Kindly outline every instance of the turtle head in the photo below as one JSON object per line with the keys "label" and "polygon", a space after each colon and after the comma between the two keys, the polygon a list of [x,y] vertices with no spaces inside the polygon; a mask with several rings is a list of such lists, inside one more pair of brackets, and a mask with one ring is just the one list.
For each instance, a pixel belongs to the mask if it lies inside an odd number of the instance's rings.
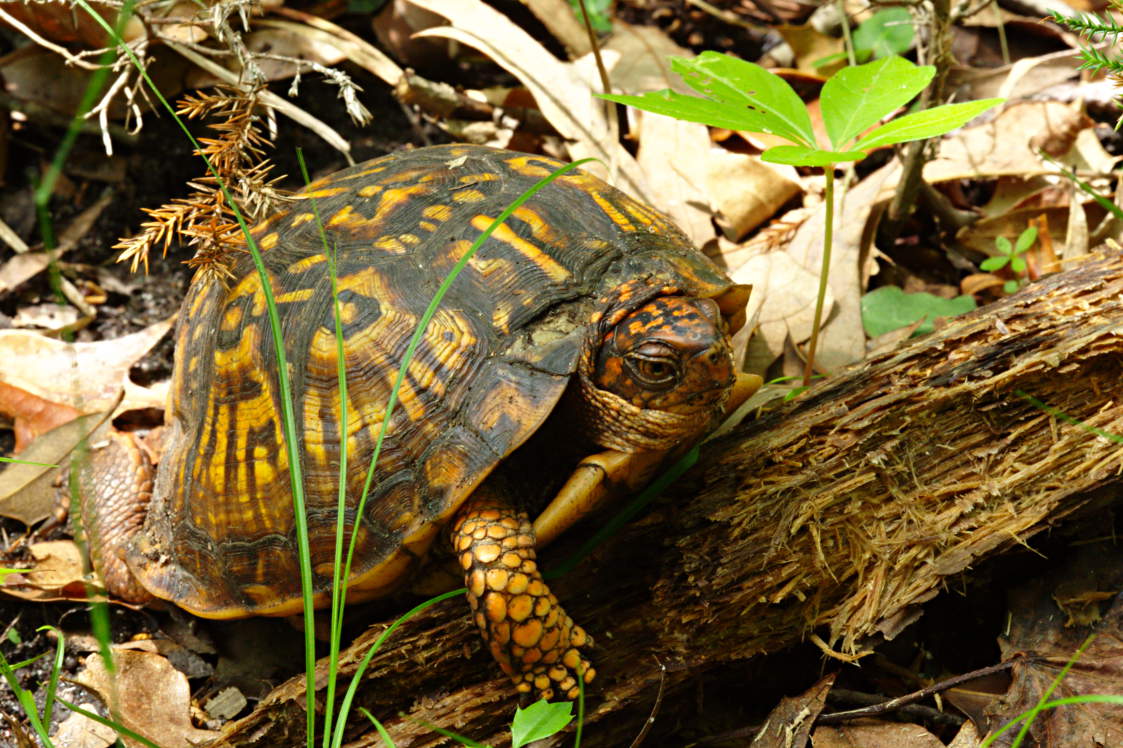
{"label": "turtle head", "polygon": [[664,296],[649,301],[622,318],[604,337],[591,380],[598,389],[610,392],[639,409],[661,411],[695,418],[698,430],[705,429],[723,409],[734,382],[734,366],[728,331],[717,303],[713,299]]}

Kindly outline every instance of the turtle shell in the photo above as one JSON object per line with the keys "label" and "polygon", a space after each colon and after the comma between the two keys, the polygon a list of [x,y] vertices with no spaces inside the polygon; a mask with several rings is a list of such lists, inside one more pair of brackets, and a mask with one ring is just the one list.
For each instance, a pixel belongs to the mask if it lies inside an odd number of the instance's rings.
{"label": "turtle shell", "polygon": [[[668,292],[715,299],[731,289],[731,282],[663,216],[586,173],[572,172],[545,186],[487,240],[450,285],[404,373],[362,510],[360,504],[391,394],[412,334],[439,286],[474,241],[511,202],[563,164],[550,158],[473,146],[455,145],[425,148],[380,158],[329,175],[305,188],[287,210],[259,224],[253,231],[275,298],[294,408],[317,604],[327,601],[335,543],[343,413],[346,407],[346,532],[359,525],[350,599],[375,597],[393,589],[478,484],[537,429],[554,408],[605,313]],[[149,591],[200,616],[288,615],[302,608],[289,460],[282,431],[283,399],[265,295],[251,255],[236,259],[226,279],[212,272],[195,280],[181,312],[168,420],[169,432],[145,526],[125,556],[131,570]],[[335,258],[347,400],[341,401],[331,266],[325,246]]]}

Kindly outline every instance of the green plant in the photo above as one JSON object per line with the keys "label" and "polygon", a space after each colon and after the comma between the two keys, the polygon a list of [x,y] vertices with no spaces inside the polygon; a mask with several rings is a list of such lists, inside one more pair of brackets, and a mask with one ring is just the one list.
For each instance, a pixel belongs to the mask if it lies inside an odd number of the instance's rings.
{"label": "green plant", "polygon": [[692,59],[671,57],[671,66],[702,98],[677,93],[668,89],[636,96],[606,95],[602,98],[659,114],[718,127],[778,135],[792,144],[769,147],[760,157],[766,161],[798,166],[824,167],[826,215],[819,288],[803,383],[809,385],[823,314],[834,228],[834,168],[837,163],[862,160],[872,149],[940,135],[960,126],[1003,100],[996,98],[941,106],[908,114],[878,125],[881,120],[919,95],[936,74],[934,66],[919,67],[895,55],[858,66],[844,68],[824,83],[818,103],[830,143],[818,143],[808,110],[794,90],[780,77],[757,65],[723,54],[707,51]]}
{"label": "green plant", "polygon": [[980,265],[980,269],[987,272],[995,272],[1008,266],[1015,278],[1004,282],[1003,289],[1006,294],[1014,293],[1027,282],[1025,275],[1027,268],[1027,262],[1024,255],[1033,245],[1037,238],[1037,228],[1031,225],[1021,232],[1013,245],[1005,236],[998,236],[995,240],[998,255],[985,259]]}
{"label": "green plant", "polygon": [[[1066,28],[1092,43],[1108,42],[1112,45],[1117,45],[1119,36],[1123,31],[1123,26],[1106,10],[1102,15],[1094,13],[1082,13],[1069,16],[1054,10],[1050,12],[1050,20]],[[1081,64],[1080,68],[1111,74],[1117,76],[1123,73],[1123,60],[1112,57],[1106,52],[1091,46],[1085,46],[1080,49]],[[1109,0],[1109,4],[1116,12],[1123,12],[1123,3],[1119,0]]]}
{"label": "green plant", "polygon": [[[890,7],[879,10],[860,24],[853,32],[851,42],[855,60],[864,63],[872,58],[878,58],[902,54],[910,48],[915,37],[915,29],[908,9],[901,7]],[[818,70],[846,57],[846,53],[840,52],[815,61],[814,65]]]}
{"label": "green plant", "polygon": [[864,331],[871,338],[911,325],[921,320],[925,320],[913,333],[914,337],[934,331],[934,321],[938,318],[962,314],[977,308],[973,296],[963,295],[950,300],[927,293],[907,293],[897,286],[884,286],[865,294],[860,301]]}

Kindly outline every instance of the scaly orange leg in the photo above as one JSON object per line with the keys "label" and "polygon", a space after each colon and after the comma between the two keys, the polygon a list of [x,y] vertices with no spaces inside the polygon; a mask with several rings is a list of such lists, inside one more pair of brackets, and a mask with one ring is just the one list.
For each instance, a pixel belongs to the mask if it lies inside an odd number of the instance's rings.
{"label": "scaly orange leg", "polygon": [[595,676],[595,671],[581,653],[581,647],[592,647],[592,640],[566,613],[543,579],[536,562],[534,530],[527,514],[516,509],[496,491],[488,487],[489,481],[480,487],[459,513],[452,529],[453,546],[465,578],[474,619],[490,651],[504,672],[515,682],[517,690],[550,700],[556,696],[569,699],[577,698],[579,676],[588,684]]}

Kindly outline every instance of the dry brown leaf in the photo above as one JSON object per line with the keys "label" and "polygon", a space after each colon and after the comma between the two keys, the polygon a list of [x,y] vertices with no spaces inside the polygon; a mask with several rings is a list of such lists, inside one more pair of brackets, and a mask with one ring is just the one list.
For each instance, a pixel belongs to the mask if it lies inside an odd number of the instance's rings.
{"label": "dry brown leaf", "polygon": [[[988,122],[964,129],[942,140],[938,156],[924,166],[924,178],[932,183],[955,179],[995,177],[1005,175],[1026,178],[1041,174],[1056,174],[1059,168],[1042,160],[1033,147],[1034,142],[1043,145],[1058,139],[1071,137],[1066,131],[1066,124],[1073,120],[1069,105],[1053,101],[1028,101],[1010,104]],[[1077,169],[1081,174],[1108,174],[1118,160],[1106,153],[1091,127],[1084,127],[1072,139],[1072,146],[1057,159],[1066,165]]]}
{"label": "dry brown leaf", "polygon": [[980,742],[980,737],[977,729],[973,722],[968,721],[963,723],[960,729],[947,748],[977,748]]}
{"label": "dry brown leaf", "polygon": [[[556,39],[562,43],[572,59],[590,52],[590,40],[582,22],[574,11],[573,6],[565,0],[522,0],[523,2]],[[613,31],[619,31],[618,25]]]}
{"label": "dry brown leaf", "polygon": [[16,255],[0,266],[0,294],[12,290],[49,266],[52,260],[56,261],[64,254],[75,247],[80,239],[87,235],[97,219],[112,200],[113,195],[108,192],[70,221],[66,228],[59,233],[57,247],[51,252],[28,252]]}
{"label": "dry brown leaf", "polygon": [[126,393],[117,410],[152,408],[162,408],[166,398],[166,385],[145,388],[135,384],[128,377],[129,369],[152,349],[170,329],[174,320],[170,319],[152,325],[138,332],[112,340],[89,343],[67,343],[25,331],[10,330],[0,331],[0,380],[53,402],[72,406],[86,412],[108,407],[117,401],[122,388]]}
{"label": "dry brown leaf", "polygon": [[70,406],[56,403],[34,395],[21,389],[0,381],[0,412],[13,421],[15,438],[14,454],[19,454],[35,439],[53,429],[78,417],[81,412]]}
{"label": "dry brown leaf", "polygon": [[0,591],[9,596],[30,601],[45,602],[64,600],[88,600],[82,552],[72,539],[34,543],[28,546],[34,560],[26,571],[6,575],[0,587]]}
{"label": "dry brown leaf", "polygon": [[[633,129],[639,140],[638,160],[651,188],[651,203],[671,217],[698,247],[714,238],[712,202],[707,190],[707,153],[711,147],[707,126],[628,108],[628,114],[639,122]],[[672,73],[668,61],[669,56],[691,56],[690,52],[674,43],[663,31],[655,27],[633,26],[616,21],[612,36],[604,46],[604,51],[616,57],[608,71],[615,91],[634,93],[666,88],[689,91],[678,75]]]}
{"label": "dry brown leaf", "polygon": [[[818,279],[817,274],[806,269],[782,250],[761,253],[741,262],[730,274],[735,282],[752,285],[748,314],[750,319],[756,318],[755,331],[752,325],[747,325],[734,338],[735,355],[744,361],[745,371],[762,372],[783,352],[785,340],[792,339],[801,341],[810,337]],[[824,308],[828,310],[833,306],[833,299],[828,288],[828,296]]]}
{"label": "dry brown leaf", "polygon": [[[33,3],[3,3],[3,12],[45,39],[63,44],[78,43],[88,48],[97,49],[105,46],[108,38],[103,26],[84,12],[77,12],[71,4],[57,0],[49,0]],[[131,16],[122,31],[123,38],[128,42],[143,38],[148,34],[140,18]],[[113,5],[90,1],[89,6],[111,25],[116,21],[118,9]]]}
{"label": "dry brown leaf", "polygon": [[409,0],[413,4],[447,18],[450,25],[420,32],[417,36],[455,39],[482,52],[521,81],[532,93],[541,111],[562,136],[570,140],[569,149],[574,160],[590,157],[600,159],[583,166],[585,170],[598,175],[632,195],[650,203],[654,202],[647,182],[634,158],[617,143],[615,129],[608,124],[605,102],[593,97],[595,89],[590,82],[594,77],[591,63],[565,63],[558,60],[528,34],[499,12],[479,0]]}
{"label": "dry brown leaf", "polygon": [[[16,519],[29,526],[52,515],[59,506],[59,492],[55,484],[58,473],[56,465],[62,465],[83,440],[97,441],[91,435],[106,421],[110,413],[111,409],[101,413],[78,417],[51,430],[34,441],[19,459],[25,461],[8,465],[3,474],[3,482],[0,486],[0,515]],[[98,448],[95,443],[90,449]]]}
{"label": "dry brown leaf", "polygon": [[945,748],[944,743],[922,726],[910,724],[881,722],[873,720],[862,720],[844,725],[818,727],[813,734],[813,744],[815,748],[854,748],[858,745],[862,748],[900,748],[905,745],[911,748]]}
{"label": "dry brown leaf", "polygon": [[[795,68],[804,73],[816,76],[828,76],[836,70],[846,65],[844,41],[841,37],[827,36],[809,25],[779,25],[774,28],[789,45],[795,57]],[[824,58],[841,53],[844,55],[835,59],[833,63],[823,68],[816,67],[815,63]]]}
{"label": "dry brown leaf", "polygon": [[[190,721],[190,689],[186,677],[178,671],[162,655],[114,646],[115,675],[108,672],[100,654],[93,654],[87,659],[86,668],[75,677],[75,681],[94,691],[108,704],[115,706],[111,711],[120,724],[165,748],[189,748],[215,737],[216,732],[195,728]],[[125,738],[125,744],[131,747],[140,744]]]}
{"label": "dry brown leaf", "polygon": [[670,217],[686,234],[697,247],[715,238],[710,195],[706,191],[706,157],[710,147],[708,132],[704,126],[657,115],[645,114],[639,118],[638,134],[640,142],[638,161],[651,187],[652,203]]}
{"label": "dry brown leaf", "polygon": [[717,147],[709,149],[704,161],[708,171],[706,179],[708,192],[719,215],[719,222],[727,238],[737,241],[772,217],[780,207],[801,192],[802,188],[798,175],[793,167],[762,162],[759,157],[736,153]]}
{"label": "dry brown leaf", "polygon": [[801,748],[807,745],[812,726],[824,707],[826,697],[835,680],[835,674],[828,674],[803,693],[795,697],[784,697],[771,711],[762,730],[757,734],[752,743],[752,748]]}
{"label": "dry brown leaf", "polygon": [[[74,712],[58,725],[57,729],[51,736],[56,746],[70,748],[104,748],[116,742],[117,735],[114,730],[81,714]],[[89,702],[77,705],[87,711],[96,713],[97,707]]]}
{"label": "dry brown leaf", "polygon": [[[1097,544],[1082,546],[1068,562],[1045,575],[1036,577],[1010,593],[1010,633],[1000,641],[1004,659],[1023,653],[1029,656],[1013,665],[1011,689],[987,710],[990,730],[997,729],[1032,707],[1049,691],[1062,669],[1075,658],[1075,662],[1048,698],[1054,700],[1076,695],[1123,693],[1123,600],[1118,594],[1123,584],[1123,561],[1109,540],[1101,540]],[[1123,746],[1123,710],[1112,704],[1071,704],[1041,712],[1029,730],[1038,746]],[[1098,609],[1103,601],[1113,601],[1101,617],[1086,609],[1080,616],[1095,623],[1071,626],[1056,600],[1060,596],[1070,605],[1075,598],[1083,598],[1082,607]],[[1077,657],[1077,650],[1090,634],[1096,635],[1089,646]]]}

